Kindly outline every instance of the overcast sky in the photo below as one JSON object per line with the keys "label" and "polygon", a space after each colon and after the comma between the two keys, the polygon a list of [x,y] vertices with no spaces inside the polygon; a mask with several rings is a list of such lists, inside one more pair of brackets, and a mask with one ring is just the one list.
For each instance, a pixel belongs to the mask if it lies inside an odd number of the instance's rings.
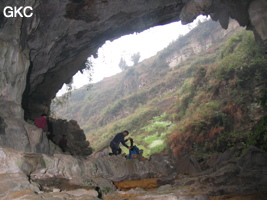
{"label": "overcast sky", "polygon": [[[122,57],[126,60],[128,65],[132,66],[131,59],[132,54],[139,52],[141,56],[139,61],[141,61],[155,55],[159,51],[163,49],[168,46],[171,42],[175,40],[181,35],[185,34],[196,25],[199,20],[204,21],[202,20],[208,19],[204,16],[199,16],[195,21],[188,25],[182,25],[181,22],[175,22],[167,25],[154,27],[140,33],[136,33],[129,35],[123,36],[113,41],[107,41],[98,51],[98,58],[94,59],[93,57],[88,58],[93,62],[93,71],[92,84],[102,80],[105,77],[109,77],[121,71],[118,65],[120,60]],[[84,72],[82,75],[79,71],[73,78],[73,88],[76,89],[81,87],[84,85],[89,83],[88,73]],[[65,86],[60,92],[59,90],[58,96],[65,92]]]}

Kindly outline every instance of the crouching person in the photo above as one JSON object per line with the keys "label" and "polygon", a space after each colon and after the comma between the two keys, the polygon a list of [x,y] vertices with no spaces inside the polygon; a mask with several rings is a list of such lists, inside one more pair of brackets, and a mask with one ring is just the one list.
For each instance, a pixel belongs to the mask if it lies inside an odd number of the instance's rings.
{"label": "crouching person", "polygon": [[121,152],[120,143],[124,146],[129,149],[131,149],[131,147],[129,147],[126,143],[127,140],[128,142],[128,139],[132,139],[130,138],[129,137],[126,141],[125,139],[126,138],[124,137],[129,135],[129,132],[125,130],[126,131],[124,131],[120,133],[116,134],[112,141],[110,143],[110,147],[112,150],[112,154],[109,155],[119,155]]}

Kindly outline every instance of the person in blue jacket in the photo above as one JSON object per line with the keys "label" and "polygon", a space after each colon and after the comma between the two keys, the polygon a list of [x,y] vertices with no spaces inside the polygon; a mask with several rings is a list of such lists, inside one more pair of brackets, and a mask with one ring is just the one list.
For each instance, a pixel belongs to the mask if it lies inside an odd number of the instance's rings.
{"label": "person in blue jacket", "polygon": [[112,141],[110,143],[110,147],[112,150],[112,154],[110,155],[119,155],[121,152],[120,145],[119,147],[120,143],[124,146],[129,149],[131,149],[131,147],[130,147],[125,143],[130,139],[132,138],[124,139],[126,138],[124,137],[129,135],[129,132],[126,130],[120,133],[116,134]]}

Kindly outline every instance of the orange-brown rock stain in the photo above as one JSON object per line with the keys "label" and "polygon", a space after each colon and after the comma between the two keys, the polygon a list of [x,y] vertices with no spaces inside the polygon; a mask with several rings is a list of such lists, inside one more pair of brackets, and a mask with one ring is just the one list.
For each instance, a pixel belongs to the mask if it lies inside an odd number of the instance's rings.
{"label": "orange-brown rock stain", "polygon": [[158,182],[158,178],[151,178],[151,179],[133,180],[126,181],[122,181],[114,182],[114,185],[120,190],[125,191],[130,190],[130,189],[139,187],[149,191],[150,190],[154,190],[158,188],[159,186],[157,180]]}

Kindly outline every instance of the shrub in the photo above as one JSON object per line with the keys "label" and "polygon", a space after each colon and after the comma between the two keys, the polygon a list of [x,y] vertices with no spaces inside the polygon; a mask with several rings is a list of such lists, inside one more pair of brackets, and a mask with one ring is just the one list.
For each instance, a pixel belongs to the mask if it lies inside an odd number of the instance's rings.
{"label": "shrub", "polygon": [[235,73],[238,73],[240,78],[245,79],[249,76],[254,75],[256,71],[256,67],[261,66],[265,66],[266,60],[260,49],[254,39],[253,34],[247,31],[243,31],[237,34],[229,39],[223,49],[222,49],[218,59],[219,67],[217,73],[217,78],[224,80],[229,80],[234,78]]}

